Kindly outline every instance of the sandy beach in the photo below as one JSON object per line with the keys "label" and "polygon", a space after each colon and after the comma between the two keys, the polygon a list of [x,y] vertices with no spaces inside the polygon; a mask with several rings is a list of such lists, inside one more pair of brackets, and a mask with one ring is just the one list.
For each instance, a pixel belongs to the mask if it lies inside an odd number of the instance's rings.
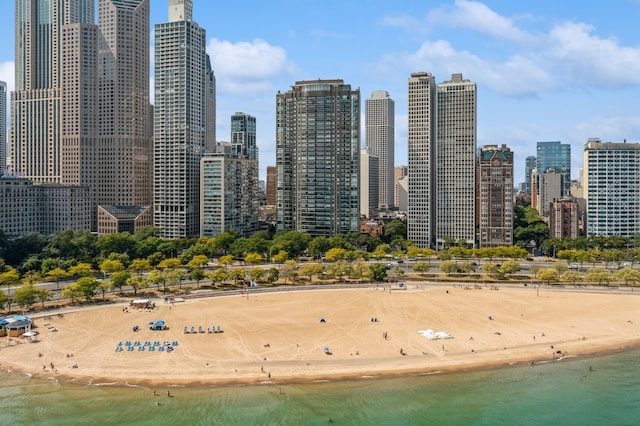
{"label": "sandy beach", "polygon": [[[391,291],[381,288],[260,293],[192,300],[171,304],[157,298],[155,310],[124,312],[125,302],[35,319],[38,342],[32,343],[0,342],[0,369],[45,378],[95,384],[138,385],[166,389],[171,386],[190,386],[303,382],[430,373],[457,370],[531,364],[563,360],[572,357],[622,350],[640,343],[640,297],[633,293],[597,293],[526,288],[466,289],[451,286],[433,288],[411,285],[408,289]],[[429,340],[418,332],[428,329],[448,334],[452,338]],[[169,329],[160,331],[149,330],[148,322],[164,319]],[[128,350],[127,342],[151,343],[143,350]],[[203,328],[203,333],[184,333],[184,327]],[[222,333],[207,333],[207,328],[219,326]],[[168,341],[174,350],[158,350]],[[141,329],[137,332],[131,330],[136,324]]]}

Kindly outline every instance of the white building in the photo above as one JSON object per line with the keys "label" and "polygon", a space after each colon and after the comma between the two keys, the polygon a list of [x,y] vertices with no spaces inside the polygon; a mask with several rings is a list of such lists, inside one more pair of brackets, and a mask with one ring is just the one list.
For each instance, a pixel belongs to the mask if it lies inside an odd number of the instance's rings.
{"label": "white building", "polygon": [[379,181],[378,185],[379,194],[378,196],[379,208],[384,209],[392,207],[395,203],[394,198],[394,151],[395,147],[394,138],[395,121],[394,102],[386,91],[374,91],[371,98],[365,100],[366,147],[371,154],[379,158]]}
{"label": "white building", "polygon": [[437,144],[436,155],[437,159],[436,182],[436,230],[437,248],[443,248],[445,240],[464,241],[471,246],[475,243],[476,229],[476,198],[475,194],[476,186],[477,93],[476,83],[462,79],[462,74],[453,74],[451,79],[437,85]]}
{"label": "white building", "polygon": [[412,73],[408,81],[408,182],[407,221],[408,239],[419,247],[431,247],[435,240],[435,178],[436,156],[436,87],[435,80],[432,74],[423,72]]}
{"label": "white building", "polygon": [[360,149],[360,181],[359,185],[360,197],[360,215],[366,218],[375,218],[378,211],[379,201],[379,190],[378,186],[379,182],[379,158],[369,152],[367,148]]}
{"label": "white building", "polygon": [[597,138],[589,138],[584,146],[583,157],[583,188],[586,201],[586,235],[634,237],[640,233],[640,143],[623,143],[603,142]]}

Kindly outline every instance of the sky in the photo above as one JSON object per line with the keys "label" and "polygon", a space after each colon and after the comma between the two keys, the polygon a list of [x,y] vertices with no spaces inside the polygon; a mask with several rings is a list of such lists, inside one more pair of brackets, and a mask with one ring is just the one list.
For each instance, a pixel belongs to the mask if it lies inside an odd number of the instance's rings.
{"label": "sky", "polygon": [[[261,179],[265,178],[267,165],[275,165],[275,98],[278,91],[285,92],[297,81],[319,79],[340,79],[361,92],[362,133],[360,145],[365,145],[364,124],[364,101],[376,90],[386,90],[395,102],[395,165],[407,165],[407,81],[412,72],[430,71],[438,82],[449,80],[452,73],[462,73],[464,78],[478,83],[478,146],[506,144],[515,154],[515,183],[524,181],[525,157],[535,155],[536,141],[560,141],[571,145],[572,177],[577,179],[582,163],[582,147],[587,138],[595,137],[612,142],[640,142],[640,33],[637,29],[637,18],[640,14],[640,0],[583,1],[443,0],[325,0],[318,2],[295,0],[246,0],[241,2],[193,0],[193,20],[206,30],[208,50],[217,80],[217,140],[230,140],[230,116],[239,111],[256,116]],[[6,81],[10,91],[14,85],[14,19],[14,0],[0,0],[4,11],[0,20],[0,37],[7,42],[0,46],[0,80]],[[151,0],[151,26],[167,21],[168,0]]]}

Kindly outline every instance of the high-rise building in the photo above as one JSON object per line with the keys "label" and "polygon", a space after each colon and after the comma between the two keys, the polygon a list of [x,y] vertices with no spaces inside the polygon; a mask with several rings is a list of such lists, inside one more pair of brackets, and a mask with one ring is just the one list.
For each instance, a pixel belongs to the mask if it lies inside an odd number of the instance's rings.
{"label": "high-rise building", "polygon": [[[437,142],[436,156],[437,160],[436,177],[436,243],[438,248],[443,248],[447,240],[464,241],[471,246],[475,245],[476,229],[476,198],[475,194],[476,182],[477,99],[476,84],[469,80],[464,80],[461,74],[453,74],[451,80],[437,84],[437,128],[436,132]],[[412,178],[410,170],[410,183]]]}
{"label": "high-rise building", "polygon": [[305,232],[313,236],[327,236],[359,230],[359,202],[358,197],[360,121],[360,89],[353,90],[341,80],[316,80],[311,81],[298,81],[287,93],[278,93],[276,97],[276,162],[278,170],[277,195],[277,229]]}
{"label": "high-rise building", "polygon": [[216,81],[214,72],[211,66],[210,58],[207,54],[207,69],[206,80],[207,84],[206,101],[206,129],[205,133],[206,135],[205,152],[215,152],[216,140]]}
{"label": "high-rise building", "polygon": [[266,173],[266,204],[272,206],[276,206],[276,199],[277,177],[277,166],[267,166]]}
{"label": "high-rise building", "polygon": [[576,200],[569,196],[552,202],[549,213],[549,238],[568,239],[576,239],[579,235],[579,206]]}
{"label": "high-rise building", "polygon": [[513,218],[514,197],[513,186],[513,153],[505,144],[500,147],[496,145],[488,145],[481,148],[478,160],[477,216],[478,220],[478,247],[485,247],[509,246],[513,244],[513,231],[514,227]]}
{"label": "high-rise building", "polygon": [[149,0],[99,0],[99,26],[101,35],[99,47],[98,86],[99,91],[98,114],[99,137],[97,148],[97,174],[96,195],[98,204],[121,206],[150,206],[153,200],[153,139],[152,110],[149,102],[150,66],[150,9]]}
{"label": "high-rise building", "polygon": [[258,160],[258,150],[256,140],[256,117],[240,112],[236,112],[231,118],[231,135],[232,153],[245,156],[251,160]]}
{"label": "high-rise building", "polygon": [[597,138],[589,138],[584,146],[583,159],[583,188],[586,201],[586,236],[620,236],[631,238],[640,234],[640,143],[623,143],[603,142]]}
{"label": "high-rise building", "polygon": [[192,20],[192,0],[169,0],[169,22],[155,25],[155,95],[154,120],[154,226],[160,229],[162,237],[173,239],[200,235],[200,162],[205,150],[207,125],[208,67],[205,30]]}
{"label": "high-rise building", "polygon": [[366,99],[365,104],[366,147],[371,155],[378,157],[379,161],[379,180],[378,187],[379,193],[378,198],[379,206],[376,208],[387,209],[395,205],[394,196],[395,192],[394,187],[394,135],[395,121],[394,102],[386,91],[374,91],[371,98]]}
{"label": "high-rise building", "polygon": [[7,87],[6,82],[0,80],[0,176],[2,176],[6,170],[7,164],[7,137],[6,128],[7,118],[6,114],[7,112],[6,108],[7,104]]}
{"label": "high-rise building", "polygon": [[561,196],[570,195],[571,177],[571,148],[570,144],[563,144],[558,141],[549,141],[547,142],[537,142],[536,168],[539,176],[544,173],[549,169],[554,169],[556,173],[560,174],[562,187]]}
{"label": "high-rise building", "polygon": [[536,207],[540,215],[546,218],[549,216],[549,211],[551,203],[562,198],[562,181],[563,183],[562,175],[558,173],[552,168],[548,168],[545,172],[539,173],[537,176],[538,181],[537,192],[537,202]]}
{"label": "high-rise building", "polygon": [[[396,207],[400,207],[399,196],[399,189],[398,185],[401,179],[406,177],[408,173],[408,166],[404,165],[394,167],[394,204]],[[406,200],[404,204],[406,205]],[[406,212],[406,208],[404,211]]]}
{"label": "high-rise building", "polygon": [[246,156],[240,156],[221,149],[219,153],[206,153],[201,160],[201,237],[214,237],[224,232],[233,230],[243,237],[248,237],[258,230],[258,161],[250,159]]}
{"label": "high-rise building", "polygon": [[360,180],[359,184],[360,198],[360,215],[366,218],[373,218],[377,216],[379,201],[379,190],[378,185],[380,181],[379,176],[379,158],[369,152],[367,148],[360,149]]}
{"label": "high-rise building", "polygon": [[11,94],[11,133],[9,170],[37,183],[61,183],[62,152],[61,145],[61,123],[62,119],[61,96],[64,89],[62,75],[65,71],[65,62],[71,59],[64,53],[63,27],[83,23],[92,24],[94,20],[94,0],[15,0],[15,89]]}
{"label": "high-rise building", "polygon": [[532,195],[531,189],[532,187],[531,183],[533,170],[537,167],[537,158],[534,156],[527,156],[525,162],[525,181],[524,186],[522,189],[527,195]]}
{"label": "high-rise building", "polygon": [[435,187],[436,149],[436,86],[435,79],[431,73],[419,72],[412,74],[408,81],[408,182],[407,223],[408,239],[419,247],[431,247],[435,241]]}

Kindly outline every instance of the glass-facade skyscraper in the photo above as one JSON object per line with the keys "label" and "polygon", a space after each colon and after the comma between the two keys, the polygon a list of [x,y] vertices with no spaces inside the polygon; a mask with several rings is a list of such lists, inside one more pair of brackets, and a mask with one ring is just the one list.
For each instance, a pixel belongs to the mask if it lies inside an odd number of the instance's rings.
{"label": "glass-facade skyscraper", "polygon": [[358,191],[360,143],[360,89],[354,90],[342,80],[297,81],[288,92],[276,94],[276,122],[277,216],[276,225],[278,230],[295,230],[315,236],[327,236],[359,230],[359,206]]}
{"label": "glass-facade skyscraper", "polygon": [[548,141],[544,142],[537,142],[537,146],[536,167],[538,176],[546,172],[550,169],[555,169],[555,172],[561,175],[561,196],[565,196],[570,194],[571,180],[571,148],[569,144],[563,144],[558,141]]}

